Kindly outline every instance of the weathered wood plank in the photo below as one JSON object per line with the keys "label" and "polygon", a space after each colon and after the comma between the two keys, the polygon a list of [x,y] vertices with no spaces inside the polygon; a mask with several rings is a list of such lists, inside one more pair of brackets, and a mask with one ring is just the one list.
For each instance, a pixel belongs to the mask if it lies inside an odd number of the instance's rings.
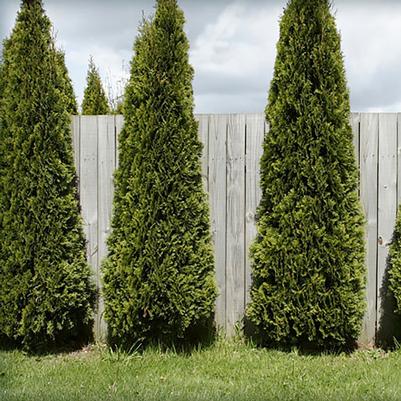
{"label": "weathered wood plank", "polygon": [[[84,225],[84,230],[87,241],[87,251],[88,263],[91,265],[95,279],[97,281],[98,257],[98,165],[98,131],[97,116],[86,116],[81,119],[80,152],[80,191],[82,214]],[[100,335],[95,326],[95,337]]]}
{"label": "weathered wood plank", "polygon": [[[399,213],[401,201],[401,113],[398,113],[397,116],[397,213]],[[401,317],[398,313],[397,315],[392,315],[393,323],[393,328],[392,328],[394,336],[400,342],[401,324]],[[392,310],[395,310],[396,304],[393,294],[389,294],[391,297],[391,304],[393,308]]]}
{"label": "weathered wood plank", "polygon": [[401,205],[401,113],[398,113],[397,116],[397,167],[398,165],[397,174],[397,206]]}
{"label": "weathered wood plank", "polygon": [[261,194],[260,187],[260,177],[259,173],[260,167],[260,161],[263,151],[262,147],[265,130],[265,116],[262,112],[255,114],[246,114],[246,172],[245,195],[245,284],[245,306],[249,301],[249,293],[251,285],[251,269],[250,246],[257,233],[255,221],[257,208],[259,204]]}
{"label": "weathered wood plank", "polygon": [[216,323],[219,328],[226,329],[226,151],[227,129],[227,115],[211,115],[209,121],[209,198],[211,209],[211,223],[212,233],[215,255],[216,277],[219,293],[216,303]]}
{"label": "weathered wood plank", "polygon": [[[115,120],[114,116],[98,116],[98,255],[97,278],[97,288],[102,292],[102,282],[101,265],[102,261],[107,255],[107,238],[110,232],[111,224],[111,218],[113,195],[113,175],[115,167]],[[96,325],[96,331],[101,339],[105,340],[107,332],[105,322],[103,318],[104,308],[103,298],[99,297],[98,310]]]}
{"label": "weathered wood plank", "polygon": [[366,259],[366,263],[368,271],[366,296],[367,304],[367,309],[364,320],[362,333],[360,341],[365,344],[373,344],[375,339],[377,312],[376,306],[377,288],[377,282],[376,278],[377,270],[377,234],[378,220],[377,209],[378,205],[377,192],[378,170],[377,172],[378,154],[378,141],[379,119],[378,114],[369,114],[361,113],[360,122],[360,192],[366,220],[365,241],[367,250]]}
{"label": "weathered wood plank", "polygon": [[226,269],[226,330],[228,335],[232,335],[236,324],[243,318],[245,306],[245,213],[245,115],[230,115],[228,120],[227,139],[227,215],[226,219],[227,235]]}
{"label": "weathered wood plank", "polygon": [[393,234],[397,207],[397,113],[379,114],[379,162],[378,169],[379,173],[378,182],[378,245],[377,268],[377,340],[381,343],[386,343],[391,342],[394,335],[394,326],[393,307],[388,289],[387,271],[388,253],[388,248],[391,242]]}

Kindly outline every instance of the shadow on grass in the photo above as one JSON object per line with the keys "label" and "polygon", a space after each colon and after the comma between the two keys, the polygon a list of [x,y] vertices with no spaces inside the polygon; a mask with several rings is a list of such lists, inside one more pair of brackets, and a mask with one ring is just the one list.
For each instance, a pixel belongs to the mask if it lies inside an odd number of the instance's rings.
{"label": "shadow on grass", "polygon": [[129,354],[138,352],[141,353],[148,349],[157,349],[163,352],[167,352],[171,351],[178,354],[189,355],[194,351],[201,349],[205,349],[209,348],[215,344],[217,337],[217,332],[214,317],[210,318],[188,328],[183,337],[179,338],[168,335],[164,335],[156,330],[149,334],[148,338],[138,338],[134,336],[130,337],[126,336],[124,338],[114,337],[108,331],[107,341],[111,350]]}
{"label": "shadow on grass", "polygon": [[247,341],[258,348],[264,348],[287,353],[294,352],[295,349],[299,355],[306,356],[338,355],[341,354],[350,354],[356,350],[358,346],[356,341],[353,340],[344,345],[325,344],[325,346],[300,338],[294,343],[270,343],[266,342],[256,326],[246,317],[244,319],[244,334]]}
{"label": "shadow on grass", "polygon": [[44,335],[35,339],[30,341],[29,345],[25,344],[22,339],[11,339],[4,336],[0,337],[0,350],[9,352],[16,351],[21,351],[31,356],[39,356],[54,355],[78,351],[94,341],[93,332],[93,320],[88,324],[82,324],[71,331],[59,333],[52,341]]}

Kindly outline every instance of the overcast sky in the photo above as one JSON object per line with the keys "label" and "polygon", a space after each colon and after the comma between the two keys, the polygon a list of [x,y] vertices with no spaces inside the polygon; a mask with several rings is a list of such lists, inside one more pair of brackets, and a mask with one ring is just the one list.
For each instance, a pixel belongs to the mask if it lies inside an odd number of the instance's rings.
{"label": "overcast sky", "polygon": [[[263,112],[266,102],[267,92],[272,75],[279,29],[279,20],[287,0],[178,0],[187,20],[186,29],[191,45],[190,59],[195,69],[194,86],[196,113]],[[334,0],[333,5],[342,39],[342,45],[351,95],[352,111],[401,111],[401,0]],[[111,87],[114,93],[118,92],[121,80],[126,76],[132,56],[132,46],[142,14],[151,15],[154,11],[154,0],[44,0],[45,8],[57,34],[57,45],[66,51],[66,61],[79,103],[82,99],[89,55],[93,55],[106,87]],[[19,4],[19,0],[0,0],[0,39],[8,36],[14,24]]]}

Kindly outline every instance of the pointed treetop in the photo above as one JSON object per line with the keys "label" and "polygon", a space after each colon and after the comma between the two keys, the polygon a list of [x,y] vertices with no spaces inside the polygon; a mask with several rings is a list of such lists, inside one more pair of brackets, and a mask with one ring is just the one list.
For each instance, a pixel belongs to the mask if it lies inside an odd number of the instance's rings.
{"label": "pointed treetop", "polygon": [[42,0],[22,0],[22,6],[31,6],[38,5],[42,6]]}
{"label": "pointed treetop", "polygon": [[65,61],[65,54],[63,50],[59,49],[54,49],[56,58],[58,74],[59,82],[58,86],[61,91],[63,95],[67,110],[69,114],[78,114],[78,109],[76,99],[73,87],[72,82],[69,76],[67,67]]}
{"label": "pointed treetop", "polygon": [[[178,13],[179,18],[184,22],[185,18],[184,19],[184,14],[181,9],[180,9],[176,0],[159,0],[157,1],[155,17],[154,21],[157,26],[160,22],[164,26],[169,23],[171,17],[176,18]],[[167,17],[170,16],[170,18]]]}
{"label": "pointed treetop", "polygon": [[178,6],[177,1],[178,0],[157,0],[156,8],[157,7],[158,7],[162,5],[171,5]]}
{"label": "pointed treetop", "polygon": [[289,0],[287,4],[287,9],[291,6],[295,6],[304,7],[304,8],[312,6],[315,7],[320,5],[329,6],[330,6],[331,2],[328,0]]}

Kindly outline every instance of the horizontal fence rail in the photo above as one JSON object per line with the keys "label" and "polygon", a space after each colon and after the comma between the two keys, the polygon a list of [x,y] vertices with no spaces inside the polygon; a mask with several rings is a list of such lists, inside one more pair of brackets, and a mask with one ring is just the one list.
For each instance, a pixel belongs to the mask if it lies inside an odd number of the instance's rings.
{"label": "horizontal fence rail", "polygon": [[[251,263],[249,257],[249,246],[256,234],[255,215],[260,198],[259,177],[259,165],[264,134],[267,130],[264,113],[252,114],[197,115],[200,139],[204,145],[202,160],[204,184],[209,194],[211,214],[211,226],[215,251],[216,275],[220,293],[216,303],[216,324],[232,336],[236,326],[243,318],[251,283]],[[386,290],[386,280],[388,249],[393,233],[397,207],[401,197],[401,153],[399,147],[401,143],[401,113],[352,113],[351,118],[356,158],[360,169],[360,195],[366,218],[366,262],[368,271],[366,296],[367,308],[360,341],[366,345],[391,339],[400,324],[392,312],[393,307],[391,298]],[[81,204],[87,242],[88,260],[93,269],[97,287],[101,288],[100,263],[107,253],[106,239],[110,231],[113,193],[113,173],[118,163],[118,135],[123,125],[123,116],[72,116],[72,127],[76,166],[79,177]],[[100,297],[95,325],[95,336],[101,338],[105,336],[106,327],[102,318],[103,303]]]}

